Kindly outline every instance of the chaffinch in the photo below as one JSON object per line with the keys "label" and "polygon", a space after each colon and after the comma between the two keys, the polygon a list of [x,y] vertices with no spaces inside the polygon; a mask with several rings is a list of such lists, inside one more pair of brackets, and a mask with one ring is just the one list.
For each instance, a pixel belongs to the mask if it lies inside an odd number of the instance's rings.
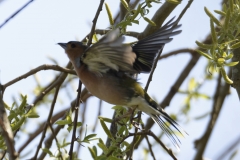
{"label": "chaffinch", "polygon": [[130,76],[132,74],[145,72],[146,73],[150,72],[157,53],[162,51],[164,45],[172,40],[170,37],[181,33],[181,30],[174,31],[180,27],[180,25],[176,25],[177,22],[172,22],[172,19],[153,34],[143,39],[132,45],[123,44],[124,37],[120,35],[119,29],[115,29],[109,32],[96,43],[88,47],[81,42],[73,41],[66,43],[58,43],[65,51],[70,60],[71,61],[78,76],[89,92],[93,95],[109,103],[116,105],[120,105],[129,107],[133,107],[137,106],[137,109],[149,115],[162,129],[178,149],[180,141],[174,133],[170,125],[182,134],[184,132],[178,124],[148,95],[137,81],[137,80]]}

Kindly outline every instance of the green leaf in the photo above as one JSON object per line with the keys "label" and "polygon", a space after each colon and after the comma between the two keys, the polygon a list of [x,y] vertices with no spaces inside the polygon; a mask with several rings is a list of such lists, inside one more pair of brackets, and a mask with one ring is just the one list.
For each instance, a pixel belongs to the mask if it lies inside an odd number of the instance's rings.
{"label": "green leaf", "polygon": [[52,152],[47,148],[41,148],[43,152],[44,152],[50,155],[51,156],[53,156]]}
{"label": "green leaf", "polygon": [[229,25],[230,15],[230,11],[229,8],[226,14],[224,25],[225,30],[227,30]]}
{"label": "green leaf", "polygon": [[215,31],[214,24],[212,20],[210,20],[211,34],[213,43],[215,46],[218,42],[217,41],[217,36]]}
{"label": "green leaf", "polygon": [[226,73],[225,69],[222,67],[221,66],[220,70],[223,77],[226,83],[230,84],[234,83],[233,82],[228,76]]}
{"label": "green leaf", "polygon": [[69,120],[60,120],[56,122],[55,123],[55,124],[62,125],[67,125],[73,123],[68,121]]}
{"label": "green leaf", "polygon": [[97,136],[97,134],[89,134],[88,136],[84,137],[84,140],[88,140],[89,141],[93,138]]}
{"label": "green leaf", "polygon": [[139,21],[137,20],[133,20],[132,23],[139,24]]}
{"label": "green leaf", "polygon": [[39,118],[39,115],[36,113],[30,113],[26,115],[26,117],[31,118]]}
{"label": "green leaf", "polygon": [[110,9],[107,3],[105,1],[105,7],[108,15],[109,21],[111,25],[114,25],[114,20]]}
{"label": "green leaf", "polygon": [[22,94],[21,96],[22,98],[22,102],[20,106],[19,105],[19,110],[23,110],[27,103],[27,95],[23,96]]}
{"label": "green leaf", "polygon": [[108,136],[109,138],[114,139],[110,131],[107,127],[103,120],[100,118],[100,123],[103,129]]}
{"label": "green leaf", "polygon": [[109,160],[122,160],[118,158],[113,156],[109,156],[108,159]]}
{"label": "green leaf", "polygon": [[122,4],[125,8],[126,10],[130,10],[129,9],[128,3],[124,0],[120,0]]}
{"label": "green leaf", "polygon": [[88,147],[89,150],[93,159],[95,159],[97,156],[92,148]]}
{"label": "green leaf", "polygon": [[11,124],[13,132],[14,131],[15,131],[21,127],[25,121],[26,117],[22,117],[19,121],[18,120],[16,124]]}
{"label": "green leaf", "polygon": [[77,122],[77,127],[78,127],[82,126],[82,122]]}
{"label": "green leaf", "polygon": [[100,116],[98,116],[98,119],[101,119],[106,122],[111,123],[112,123],[113,120],[112,119]]}
{"label": "green leaf", "polygon": [[149,23],[150,25],[155,26],[156,26],[155,22],[154,22],[146,17],[143,17],[145,21]]}
{"label": "green leaf", "polygon": [[205,44],[198,41],[195,41],[195,42],[200,48],[207,49],[211,49],[212,47],[213,46],[209,44]]}
{"label": "green leaf", "polygon": [[96,156],[97,154],[97,148],[94,144],[93,148],[92,148],[95,153]]}
{"label": "green leaf", "polygon": [[238,61],[236,62],[231,62],[224,64],[227,66],[234,66],[238,64],[240,62]]}
{"label": "green leaf", "polygon": [[205,12],[210,18],[213,22],[219,26],[221,26],[221,24],[216,17],[214,17],[212,13],[205,7],[204,8]]}
{"label": "green leaf", "polygon": [[236,43],[231,46],[230,45],[230,49],[236,49],[240,47],[240,42],[238,42]]}
{"label": "green leaf", "polygon": [[231,12],[235,11],[234,10],[234,4],[233,0],[229,0],[229,4]]}
{"label": "green leaf", "polygon": [[136,18],[141,11],[141,8],[143,3],[142,3],[140,4],[139,4],[137,9],[132,16],[133,20]]}
{"label": "green leaf", "polygon": [[224,56],[225,60],[228,60],[232,58],[233,57],[233,53],[229,53],[225,58]]}
{"label": "green leaf", "polygon": [[101,148],[105,155],[106,154],[107,154],[109,150],[105,145],[106,144],[98,143],[96,144],[100,147],[98,148]]}
{"label": "green leaf", "polygon": [[196,50],[198,53],[210,60],[214,60],[213,59],[210,55],[199,50]]}
{"label": "green leaf", "polygon": [[217,10],[214,10],[214,12],[222,16],[225,16],[227,14],[223,11]]}
{"label": "green leaf", "polygon": [[181,1],[177,0],[165,0],[168,2],[176,5],[181,3]]}
{"label": "green leaf", "polygon": [[188,85],[188,91],[190,92],[195,89],[197,84],[194,78],[191,78]]}

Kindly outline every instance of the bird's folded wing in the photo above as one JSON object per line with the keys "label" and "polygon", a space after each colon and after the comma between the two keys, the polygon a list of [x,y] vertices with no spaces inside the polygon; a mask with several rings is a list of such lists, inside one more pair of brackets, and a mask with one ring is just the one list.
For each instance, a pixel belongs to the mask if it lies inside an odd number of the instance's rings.
{"label": "bird's folded wing", "polygon": [[89,70],[97,74],[100,74],[105,73],[110,69],[118,71],[121,71],[133,73],[137,72],[133,69],[133,64],[136,58],[136,54],[132,51],[132,46],[123,44],[124,37],[121,36],[119,37],[120,32],[118,28],[107,33],[102,39],[85,51],[83,58],[82,56],[82,61],[86,64],[88,65]]}

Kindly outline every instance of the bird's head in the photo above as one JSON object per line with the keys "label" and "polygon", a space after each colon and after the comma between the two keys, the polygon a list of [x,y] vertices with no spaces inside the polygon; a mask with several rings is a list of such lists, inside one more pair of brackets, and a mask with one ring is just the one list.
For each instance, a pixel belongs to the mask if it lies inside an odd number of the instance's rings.
{"label": "bird's head", "polygon": [[58,43],[58,45],[60,45],[65,51],[67,55],[71,57],[71,56],[75,56],[77,55],[81,56],[87,48],[88,47],[81,42],[75,41],[71,41],[67,43]]}

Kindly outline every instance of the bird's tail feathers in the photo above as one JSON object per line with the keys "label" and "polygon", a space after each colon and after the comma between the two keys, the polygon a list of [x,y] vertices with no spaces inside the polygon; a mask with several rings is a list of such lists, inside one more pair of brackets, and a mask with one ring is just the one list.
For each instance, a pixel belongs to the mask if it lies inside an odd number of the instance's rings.
{"label": "bird's tail feathers", "polygon": [[186,134],[187,134],[180,126],[177,122],[172,119],[167,113],[163,111],[159,111],[160,113],[160,115],[156,114],[152,114],[150,115],[153,120],[158,124],[165,133],[170,140],[171,140],[175,147],[179,150],[181,142],[176,134],[176,132],[179,132],[183,137],[185,133]]}

